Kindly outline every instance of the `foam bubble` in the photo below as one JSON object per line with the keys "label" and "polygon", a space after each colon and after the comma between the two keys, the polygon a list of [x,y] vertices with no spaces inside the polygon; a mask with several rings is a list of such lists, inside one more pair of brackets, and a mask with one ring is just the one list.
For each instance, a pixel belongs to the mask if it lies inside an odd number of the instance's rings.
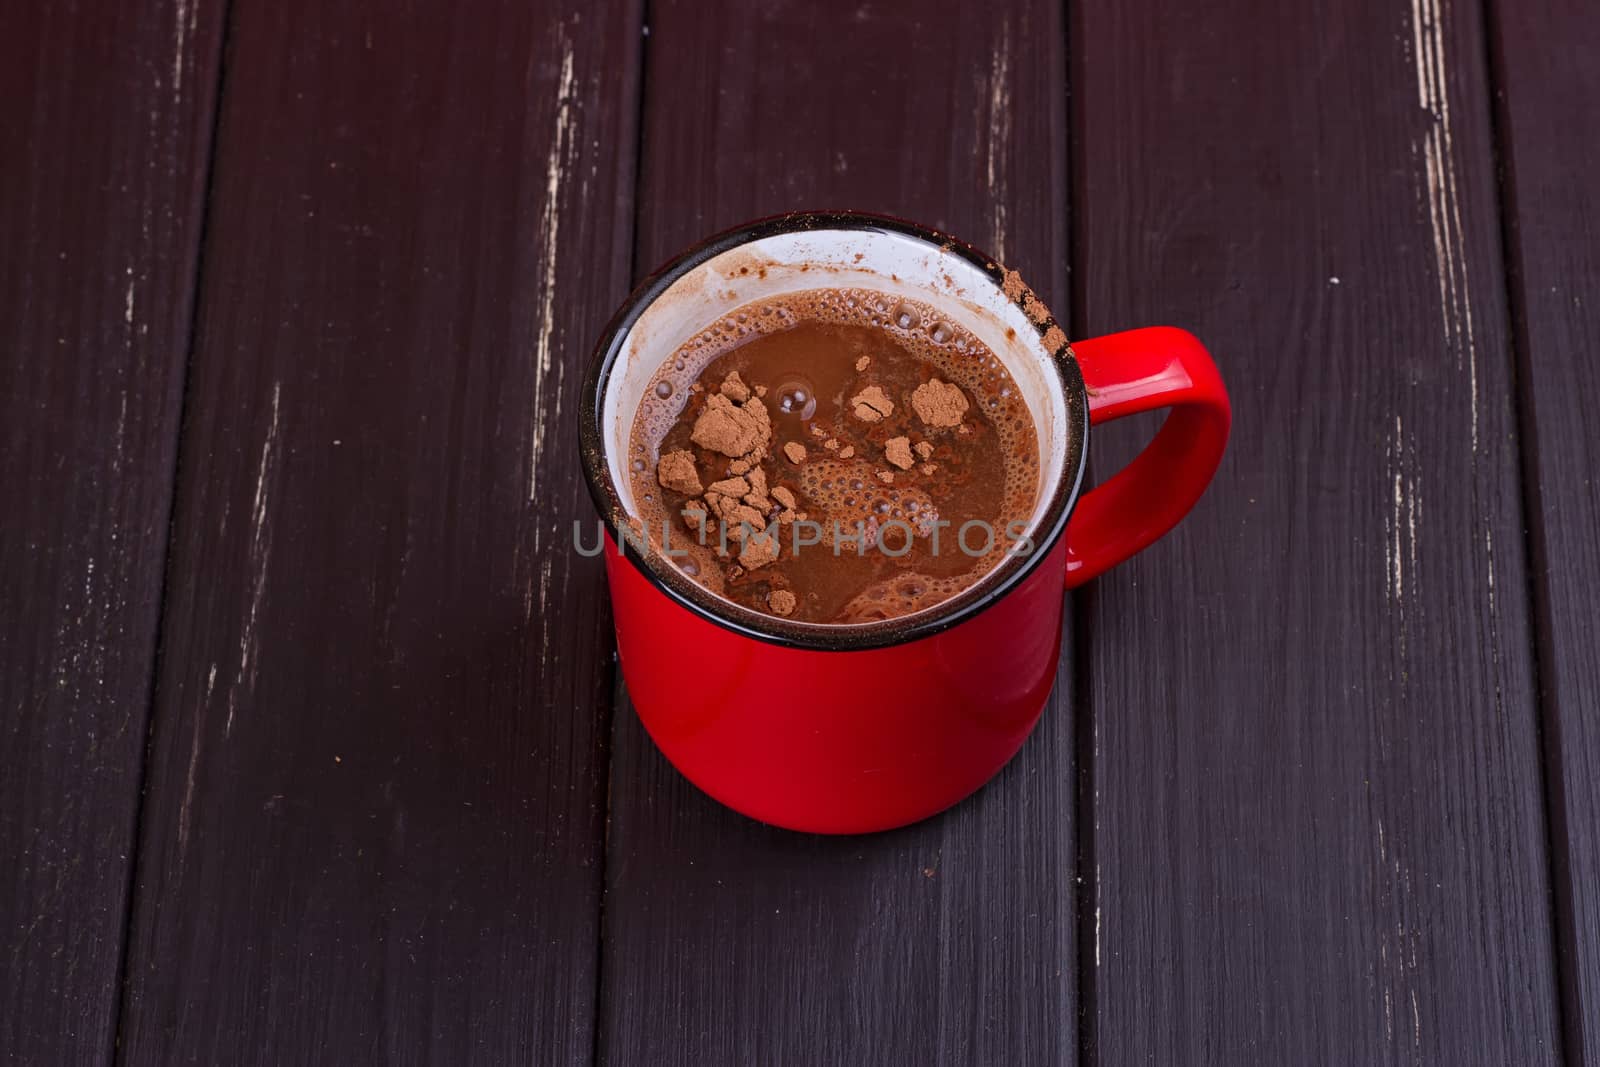
{"label": "foam bubble", "polygon": [[[934,606],[960,593],[972,585],[975,579],[971,572],[951,577],[940,577],[907,571],[870,585],[850,601],[841,612],[840,622],[848,624],[873,622],[911,614]],[[979,573],[986,573],[986,567]]]}

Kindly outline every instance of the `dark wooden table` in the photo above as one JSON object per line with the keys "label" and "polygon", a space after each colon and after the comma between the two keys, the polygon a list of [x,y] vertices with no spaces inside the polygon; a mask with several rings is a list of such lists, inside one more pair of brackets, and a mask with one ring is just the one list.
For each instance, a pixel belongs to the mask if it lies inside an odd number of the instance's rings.
{"label": "dark wooden table", "polygon": [[[0,1061],[23,1063],[1187,1064],[1575,1064],[1600,1060],[1600,15],[1588,0],[1406,0],[959,4],[751,0],[353,5],[176,0],[95,4],[6,4],[0,25]],[[569,551],[571,521],[591,514],[575,454],[577,387],[592,339],[633,281],[693,239],[751,216],[816,205],[884,210],[963,234],[1024,274],[1080,336],[1164,321],[1193,328],[1215,351],[1235,398],[1235,437],[1214,488],[1175,535],[1063,603],[1070,635],[1052,706],[1019,757],[989,788],[940,818],[878,837],[815,839],[747,822],[697,793],[652,749],[618,682],[601,568]],[[1115,470],[1149,424],[1096,437],[1095,471]]]}

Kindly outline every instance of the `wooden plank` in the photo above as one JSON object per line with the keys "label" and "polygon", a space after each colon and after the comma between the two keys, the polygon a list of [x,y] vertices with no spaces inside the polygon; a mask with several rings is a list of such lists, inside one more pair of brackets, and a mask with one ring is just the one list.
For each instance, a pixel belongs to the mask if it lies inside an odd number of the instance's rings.
{"label": "wooden plank", "polygon": [[1540,650],[1539,668],[1552,825],[1563,997],[1563,1025],[1570,1062],[1582,1062],[1600,1039],[1600,801],[1600,641],[1595,602],[1600,579],[1600,440],[1593,413],[1600,408],[1600,368],[1593,357],[1600,331],[1600,198],[1595,175],[1600,172],[1600,64],[1600,23],[1592,6],[1574,2],[1528,5],[1493,3],[1501,143],[1505,169],[1522,415]]}
{"label": "wooden plank", "polygon": [[625,290],[629,268],[639,15],[636,5],[475,3],[469,17],[447,5],[368,10],[299,2],[238,6],[233,16],[180,486],[125,1010],[124,1054],[135,1063],[588,1062],[592,1054],[606,723],[613,663],[600,567],[571,552],[571,521],[591,512],[576,456],[576,390],[589,343]]}
{"label": "wooden plank", "polygon": [[62,1064],[104,1061],[112,1049],[129,874],[157,630],[220,40],[218,4],[153,2],[75,9],[59,4],[8,4],[0,13],[0,358],[0,670],[0,1048],[4,1062]]}
{"label": "wooden plank", "polygon": [[[667,765],[626,707],[615,716],[603,966],[601,1061],[614,1064],[787,1063],[1036,1063],[1069,1059],[1076,1046],[1072,720],[1068,668],[1064,664],[1052,707],[1015,762],[988,789],[944,816],[883,836],[827,840],[763,827],[709,801]],[[640,266],[647,269],[703,235],[753,216],[805,207],[848,207],[897,213],[966,236],[1022,271],[1065,314],[1063,31],[1057,4],[937,5],[907,2],[863,6],[846,15],[809,3],[668,2],[652,6],[641,183]]]}
{"label": "wooden plank", "polygon": [[[1480,8],[1435,0],[1362,0],[1339,5],[1081,5],[1073,37],[1078,230],[1079,335],[1163,320],[1190,326],[1214,348],[1236,399],[1234,441],[1211,494],[1171,539],[1099,582],[1085,605],[1088,685],[1095,718],[1095,1045],[1100,1063],[1555,1063],[1559,1055],[1513,394]],[[1095,466],[1102,473],[1126,455],[1108,434]]]}

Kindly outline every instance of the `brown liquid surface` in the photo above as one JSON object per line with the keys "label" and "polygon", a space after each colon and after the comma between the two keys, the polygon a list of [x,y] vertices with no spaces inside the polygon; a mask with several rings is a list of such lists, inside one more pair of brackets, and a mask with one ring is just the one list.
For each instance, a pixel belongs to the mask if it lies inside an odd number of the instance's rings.
{"label": "brown liquid surface", "polygon": [[[869,290],[825,288],[744,304],[678,349],[653,376],[632,427],[630,473],[635,501],[655,543],[670,549],[678,566],[708,589],[753,610],[813,623],[867,623],[924,610],[967,589],[1004,558],[1031,513],[1038,493],[1039,457],[1032,417],[1003,364],[978,339],[928,305]],[[736,457],[693,439],[708,405],[729,407],[724,392],[741,407],[762,404],[771,438]],[[709,496],[667,487],[657,478],[660,457],[689,453],[702,488],[732,477],[766,481],[767,494],[752,492],[750,509],[719,517]],[[777,558],[756,563],[762,552],[740,556],[744,536],[763,536],[773,526]],[[966,409],[955,415],[951,387],[959,388]],[[697,516],[684,517],[685,508],[708,512],[703,534]],[[798,463],[784,448],[795,443],[807,451]],[[751,394],[722,384],[734,373]],[[728,509],[741,501],[723,494],[714,503]],[[779,499],[779,486],[792,494],[792,508]],[[821,543],[796,545],[795,532]]]}

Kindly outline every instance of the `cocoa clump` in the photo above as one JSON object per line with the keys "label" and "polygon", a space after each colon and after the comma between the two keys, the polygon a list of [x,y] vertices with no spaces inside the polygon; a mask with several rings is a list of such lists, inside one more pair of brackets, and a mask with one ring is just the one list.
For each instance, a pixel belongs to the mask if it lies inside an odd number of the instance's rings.
{"label": "cocoa clump", "polygon": [[769,497],[766,476],[763,468],[757,467],[749,472],[750,491],[743,496],[744,503],[749,506],[764,514],[769,513],[774,509],[773,500]]}
{"label": "cocoa clump", "polygon": [[681,513],[686,523],[690,529],[700,536],[702,543],[710,522],[710,515],[709,508],[702,502],[695,499],[686,503]]}
{"label": "cocoa clump", "polygon": [[913,466],[914,462],[909,440],[906,436],[894,437],[886,442],[885,449],[886,457],[891,464],[903,470],[908,470]]}
{"label": "cocoa clump", "polygon": [[1028,288],[1021,278],[1019,273],[1014,270],[1006,270],[1003,277],[1002,288],[1008,300],[1017,301]]}
{"label": "cocoa clump", "polygon": [[749,503],[753,495],[751,482],[744,477],[736,476],[713,483],[705,489],[705,499],[710,511],[730,529],[737,529],[742,523],[756,530],[763,530],[767,524],[763,510]]}
{"label": "cocoa clump", "polygon": [[735,502],[725,505],[722,515],[723,521],[731,527],[747,526],[758,532],[766,528],[766,518],[760,511],[748,504]]}
{"label": "cocoa clump", "polygon": [[851,398],[853,413],[856,417],[870,423],[876,423],[891,415],[894,409],[894,404],[879,386],[874,385],[867,387]]}
{"label": "cocoa clump", "polygon": [[934,378],[919,386],[912,394],[911,403],[919,418],[927,425],[934,428],[945,428],[958,425],[970,406],[965,395],[958,386]]}
{"label": "cocoa clump", "polygon": [[741,404],[748,400],[751,395],[750,389],[743,381],[736,370],[728,374],[720,385],[720,393],[736,403]]}
{"label": "cocoa clump", "polygon": [[741,497],[750,491],[750,484],[744,476],[735,476],[730,478],[715,482],[706,488],[707,496],[720,495],[735,497]]}
{"label": "cocoa clump", "polygon": [[709,396],[693,427],[691,440],[700,446],[733,458],[751,458],[748,454],[761,450],[770,439],[771,429],[770,418],[760,399],[749,399],[745,404],[736,404],[727,396],[720,393]]}
{"label": "cocoa clump", "polygon": [[1031,291],[1024,296],[1023,307],[1025,314],[1036,324],[1042,325],[1051,316],[1048,310]]}
{"label": "cocoa clump", "polygon": [[775,529],[770,533],[746,536],[738,557],[739,563],[747,570],[755,570],[774,562],[778,556],[778,535]]}
{"label": "cocoa clump", "polygon": [[779,523],[790,523],[806,520],[807,513],[798,509],[798,501],[793,491],[782,485],[771,487],[770,494],[779,510],[775,520]]}
{"label": "cocoa clump", "polygon": [[658,462],[657,475],[658,482],[666,489],[691,496],[701,494],[702,486],[696,468],[693,454],[689,450],[684,449],[670,452],[662,456]]}

